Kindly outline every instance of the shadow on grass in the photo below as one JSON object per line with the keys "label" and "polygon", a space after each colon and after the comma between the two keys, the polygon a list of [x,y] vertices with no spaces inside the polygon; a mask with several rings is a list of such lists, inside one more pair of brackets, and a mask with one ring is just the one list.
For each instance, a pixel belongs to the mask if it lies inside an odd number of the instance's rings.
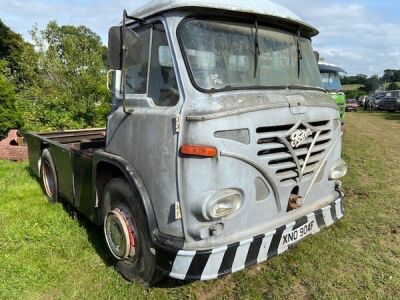
{"label": "shadow on grass", "polygon": [[384,114],[384,118],[388,120],[400,121],[400,112],[395,113],[391,112],[392,113],[388,113]]}
{"label": "shadow on grass", "polygon": [[[103,234],[102,227],[96,225],[79,212],[71,205],[64,200],[62,200],[62,204],[65,211],[74,219],[78,221],[80,226],[85,229],[89,240],[93,246],[96,252],[104,262],[106,266],[115,266],[115,259],[110,253],[106,245]],[[164,289],[173,288],[186,285],[192,282],[173,279],[167,276],[153,286],[155,287]]]}
{"label": "shadow on grass", "polygon": [[[106,266],[112,266],[115,264],[115,260],[109,252],[108,250],[103,236],[102,227],[97,225],[92,222],[81,213],[69,203],[64,199],[60,198],[60,202],[64,210],[70,217],[78,222],[80,227],[84,228],[86,232],[88,239],[93,246],[94,249],[101,259],[102,259]],[[177,287],[186,285],[191,283],[191,281],[183,281],[165,277],[164,279],[154,285],[154,287],[165,289]],[[33,179],[34,179],[41,188],[44,195],[45,195],[45,191],[42,182],[41,178],[37,177],[29,167],[30,166],[25,166],[24,171]]]}
{"label": "shadow on grass", "polygon": [[68,203],[64,200],[62,200],[62,204],[64,209],[70,216],[72,218],[78,222],[80,227],[84,228],[88,237],[88,239],[93,246],[96,252],[104,262],[106,266],[114,266],[114,259],[109,252],[106,246],[103,236],[102,227],[95,224],[88,219],[82,214],[75,209],[72,205]]}
{"label": "shadow on grass", "polygon": [[189,285],[195,281],[185,281],[171,278],[167,276],[165,278],[153,285],[153,287],[163,289],[169,289],[186,286],[187,285]]}
{"label": "shadow on grass", "polygon": [[26,165],[24,168],[25,172],[33,179],[34,179],[40,184],[41,181],[39,179],[33,172],[29,166],[30,165]]}
{"label": "shadow on grass", "polygon": [[[96,225],[87,218],[64,199],[60,198],[60,202],[65,212],[72,218],[78,222],[80,227],[84,228],[87,234],[89,240],[97,253],[102,259],[107,266],[113,265],[113,259],[109,253],[107,248],[103,239],[102,228]],[[41,188],[44,195],[46,194],[41,178],[37,177],[35,173],[31,170],[29,166],[25,166],[25,170],[28,175],[33,179],[34,179]]]}

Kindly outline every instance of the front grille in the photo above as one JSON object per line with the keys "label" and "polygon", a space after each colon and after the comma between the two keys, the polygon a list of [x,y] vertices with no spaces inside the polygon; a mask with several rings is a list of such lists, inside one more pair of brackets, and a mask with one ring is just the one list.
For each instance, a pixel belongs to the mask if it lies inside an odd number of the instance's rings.
{"label": "front grille", "polygon": [[[282,140],[284,138],[289,142],[290,137],[286,135],[296,124],[287,124],[289,125],[260,127],[256,129],[258,140],[257,139],[258,148],[257,153],[259,158],[263,160],[264,164],[269,169],[273,171],[275,175],[281,183],[296,182],[300,176],[295,160],[288,148]],[[305,168],[302,174],[303,178],[308,178],[313,176],[317,169],[321,160],[323,160],[332,138],[332,130],[330,121],[309,122],[308,124],[320,131],[320,133],[311,152]],[[298,160],[302,171],[308,153],[317,133],[313,132],[308,138],[297,147],[293,149],[294,155]],[[297,129],[306,129],[305,125],[301,124]]]}

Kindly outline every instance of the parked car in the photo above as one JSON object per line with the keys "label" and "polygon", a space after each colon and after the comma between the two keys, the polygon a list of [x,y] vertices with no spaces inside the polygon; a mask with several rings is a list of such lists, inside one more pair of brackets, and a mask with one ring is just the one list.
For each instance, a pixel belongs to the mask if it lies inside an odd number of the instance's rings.
{"label": "parked car", "polygon": [[358,108],[358,105],[356,100],[354,99],[350,99],[346,100],[346,106],[345,108],[346,112],[350,112],[353,111],[357,112]]}
{"label": "parked car", "polygon": [[387,91],[385,98],[381,103],[381,108],[386,111],[390,112],[394,112],[400,110],[400,91],[398,90],[394,90],[396,91]]}
{"label": "parked car", "polygon": [[347,173],[347,167],[342,158],[340,113],[337,105],[323,87],[310,40],[319,32],[285,8],[267,0],[239,1],[179,0],[157,1],[149,3],[129,15],[124,13],[122,26],[111,27],[109,35],[108,63],[113,75],[109,88],[113,93],[112,110],[107,118],[107,129],[92,129],[67,132],[30,133],[28,137],[30,169],[42,179],[45,192],[52,202],[62,198],[103,229],[106,246],[120,273],[129,280],[152,285],[165,275],[182,280],[211,280],[240,270],[287,251],[291,246],[333,224],[343,217],[343,196],[340,179]]}
{"label": "parked car", "polygon": [[379,110],[383,110],[384,108],[384,103],[385,97],[387,93],[387,91],[379,91],[375,93],[375,98],[374,102],[373,109]]}

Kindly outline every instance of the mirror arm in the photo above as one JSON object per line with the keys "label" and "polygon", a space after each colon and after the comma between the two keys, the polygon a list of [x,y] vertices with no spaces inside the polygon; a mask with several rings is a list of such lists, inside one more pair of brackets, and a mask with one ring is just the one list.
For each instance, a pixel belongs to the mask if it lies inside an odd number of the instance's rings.
{"label": "mirror arm", "polygon": [[127,19],[132,20],[138,22],[142,25],[146,24],[145,20],[143,19],[128,15],[126,10],[124,10],[124,17],[125,21]]}
{"label": "mirror arm", "polygon": [[133,112],[126,109],[126,75],[125,58],[127,50],[125,36],[126,21],[127,19],[137,21],[141,23],[139,24],[145,24],[145,20],[131,16],[128,15],[126,10],[124,10],[123,13],[123,24],[121,32],[121,62],[122,84],[121,90],[122,94],[122,98],[123,112],[129,114]]}
{"label": "mirror arm", "polygon": [[126,10],[124,10],[123,15],[123,26],[121,32],[121,63],[122,83],[121,91],[122,93],[122,101],[123,109],[124,113],[128,114],[132,112],[130,112],[126,110],[126,75],[125,60],[126,50],[125,40],[125,36],[126,20],[127,14]]}

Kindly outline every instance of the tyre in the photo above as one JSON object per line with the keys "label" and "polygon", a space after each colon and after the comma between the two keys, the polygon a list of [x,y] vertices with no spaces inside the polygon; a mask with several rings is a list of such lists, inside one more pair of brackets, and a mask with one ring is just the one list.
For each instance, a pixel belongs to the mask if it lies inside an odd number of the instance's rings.
{"label": "tyre", "polygon": [[137,282],[143,285],[148,286],[152,285],[162,279],[163,275],[156,270],[156,253],[150,237],[146,215],[137,195],[124,178],[114,178],[106,186],[103,195],[104,204],[103,208],[104,234],[107,246],[115,261],[116,268],[123,277],[130,281]]}
{"label": "tyre", "polygon": [[41,168],[40,168],[42,180],[43,189],[49,200],[49,202],[54,203],[58,202],[58,184],[56,171],[54,163],[50,153],[48,149],[44,149],[42,153],[41,160]]}

